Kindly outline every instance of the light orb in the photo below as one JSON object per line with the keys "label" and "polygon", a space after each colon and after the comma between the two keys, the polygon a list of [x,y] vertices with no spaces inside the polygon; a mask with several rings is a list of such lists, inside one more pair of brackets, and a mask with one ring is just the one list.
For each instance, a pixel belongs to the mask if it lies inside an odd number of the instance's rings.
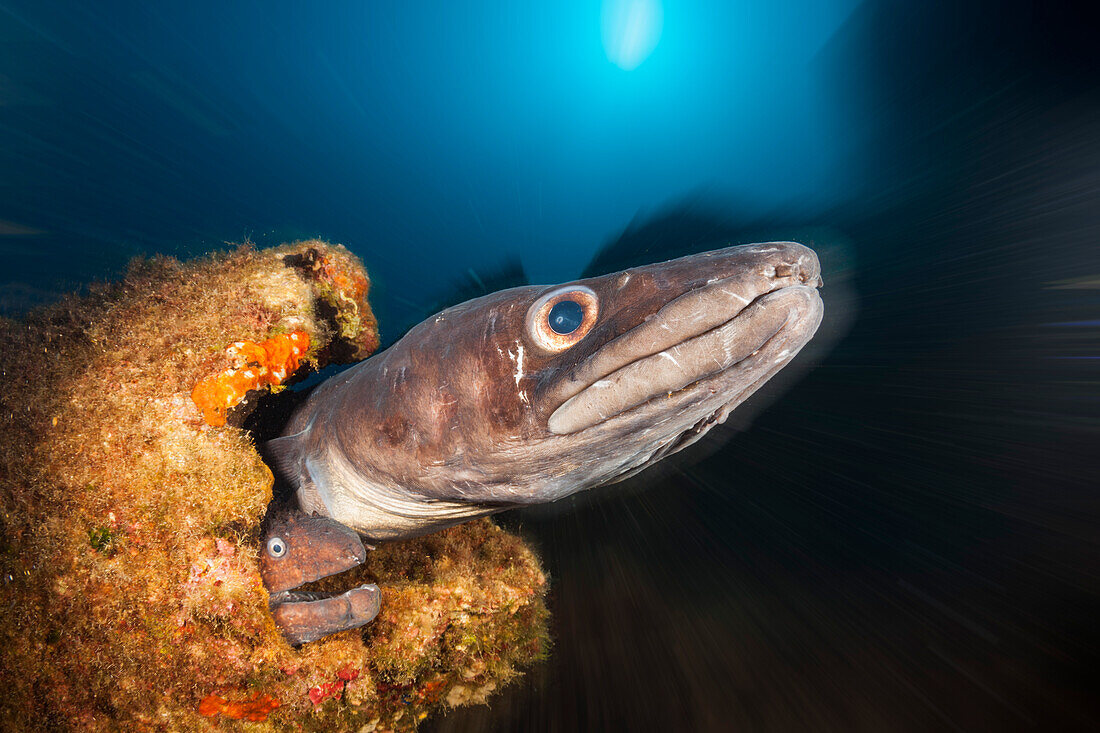
{"label": "light orb", "polygon": [[609,60],[624,70],[632,70],[642,63],[654,50],[660,38],[663,24],[663,10],[659,0],[604,0],[601,12],[601,29],[603,45]]}

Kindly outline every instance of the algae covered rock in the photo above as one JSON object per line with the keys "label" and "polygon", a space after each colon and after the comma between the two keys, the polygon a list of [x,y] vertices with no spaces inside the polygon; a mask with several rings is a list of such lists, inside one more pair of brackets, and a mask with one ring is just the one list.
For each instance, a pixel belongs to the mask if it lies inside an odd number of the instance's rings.
{"label": "algae covered rock", "polygon": [[0,729],[158,730],[411,729],[435,708],[480,701],[544,653],[546,642],[545,578],[532,551],[485,519],[421,539],[379,547],[355,572],[323,581],[338,590],[369,580],[382,586],[384,610],[371,625],[294,649],[283,640],[271,620],[257,566],[261,522],[272,498],[272,476],[241,424],[262,393],[327,362],[361,360],[378,346],[378,332],[367,299],[369,280],[359,261],[343,248],[312,240],[260,251],[246,247],[189,263],[162,258],[135,262],[125,279],[31,314],[23,321],[0,321],[0,583]]}

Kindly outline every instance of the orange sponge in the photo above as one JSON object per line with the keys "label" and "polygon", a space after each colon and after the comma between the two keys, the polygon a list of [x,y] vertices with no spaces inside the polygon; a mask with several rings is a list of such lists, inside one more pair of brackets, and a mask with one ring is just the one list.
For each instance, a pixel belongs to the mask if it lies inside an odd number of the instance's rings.
{"label": "orange sponge", "polygon": [[288,376],[297,370],[301,358],[309,349],[310,340],[307,332],[295,331],[288,334],[282,334],[258,343],[248,341],[236,342],[227,348],[226,354],[236,362],[234,367],[202,380],[192,389],[191,398],[202,411],[205,421],[212,426],[225,425],[227,411],[240,402],[248,391],[282,383]]}
{"label": "orange sponge", "polygon": [[210,694],[201,701],[198,707],[198,711],[202,716],[211,717],[220,714],[228,718],[239,720],[244,719],[254,722],[261,722],[266,720],[271,711],[281,706],[279,701],[270,695],[254,692],[247,700],[233,702],[215,694]]}

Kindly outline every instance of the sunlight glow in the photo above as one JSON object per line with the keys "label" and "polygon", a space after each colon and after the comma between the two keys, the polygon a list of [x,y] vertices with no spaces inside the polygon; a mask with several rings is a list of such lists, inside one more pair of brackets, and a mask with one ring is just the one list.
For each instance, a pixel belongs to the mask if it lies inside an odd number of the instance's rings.
{"label": "sunlight glow", "polygon": [[601,30],[604,49],[610,61],[625,70],[632,70],[642,63],[654,50],[660,38],[663,24],[663,11],[660,0],[604,0],[601,12]]}

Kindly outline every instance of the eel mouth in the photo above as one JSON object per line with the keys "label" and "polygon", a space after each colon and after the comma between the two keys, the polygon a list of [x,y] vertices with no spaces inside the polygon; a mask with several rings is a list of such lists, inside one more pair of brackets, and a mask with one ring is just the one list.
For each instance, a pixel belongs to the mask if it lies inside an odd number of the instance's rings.
{"label": "eel mouth", "polygon": [[[822,304],[816,288],[820,286],[819,266],[814,252],[798,245],[786,245],[779,251],[787,262],[767,266],[754,273],[738,273],[706,283],[675,298],[642,323],[604,346],[578,368],[571,392],[548,419],[549,432],[560,435],[578,432],[609,420],[660,398],[698,389],[701,401],[711,408],[699,424],[709,426],[722,421],[731,410],[798,352],[814,333],[822,316]],[[688,430],[701,434],[706,428]]]}
{"label": "eel mouth", "polygon": [[302,591],[283,591],[271,595],[269,609],[276,624],[286,639],[294,646],[313,641],[333,633],[360,627],[374,619],[380,611],[381,592],[377,584],[364,584],[340,594]]}
{"label": "eel mouth", "polygon": [[264,545],[259,558],[260,574],[269,595],[269,609],[276,625],[291,644],[298,645],[338,632],[363,626],[378,615],[382,593],[376,584],[363,584],[342,593],[328,593],[296,590],[305,584],[352,569],[366,562],[366,548],[358,534],[352,529],[328,517],[308,515],[296,510],[278,514],[268,519]]}

